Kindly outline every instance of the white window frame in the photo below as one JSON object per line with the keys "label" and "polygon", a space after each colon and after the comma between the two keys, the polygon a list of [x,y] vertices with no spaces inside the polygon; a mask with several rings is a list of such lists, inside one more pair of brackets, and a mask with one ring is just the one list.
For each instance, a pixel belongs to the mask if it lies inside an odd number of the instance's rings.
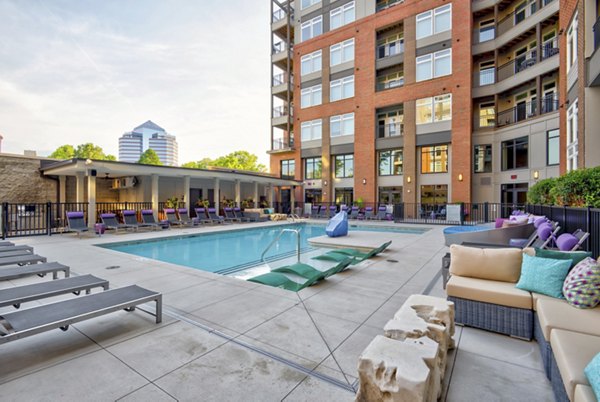
{"label": "white window frame", "polygon": [[[332,116],[330,118],[330,137],[337,137],[349,135],[354,135],[354,121],[355,117],[354,113],[348,113],[348,114]],[[334,126],[339,124],[339,131],[334,131]]]}
{"label": "white window frame", "polygon": [[[348,3],[347,3],[342,6],[337,8],[330,11],[330,31],[341,27],[347,24],[355,21],[355,2],[353,1]],[[339,25],[335,21],[339,16]]]}
{"label": "white window frame", "polygon": [[[321,15],[318,16],[308,21],[301,23],[301,41],[305,41],[313,38],[323,33],[323,19]],[[309,28],[310,32],[309,36],[304,37],[304,32],[305,28]],[[316,33],[314,27],[318,24],[320,24],[320,31]]]}
{"label": "white window frame", "polygon": [[[355,39],[351,38],[342,42],[337,43],[331,46],[330,47],[330,66],[333,66],[337,65],[354,60],[354,51]],[[340,52],[339,63],[335,61],[333,55],[336,52]],[[351,48],[351,58],[347,58],[346,55],[347,51]]]}
{"label": "white window frame", "polygon": [[[330,84],[330,102],[333,102],[353,97],[354,95],[354,74],[340,79],[331,81]],[[339,85],[340,98],[334,97],[335,91],[333,90],[338,88]]]}
{"label": "white window frame", "polygon": [[[305,0],[301,0],[301,4],[300,5],[302,10],[306,9],[316,4],[321,2],[321,0]],[[307,4],[305,6],[305,1],[306,1]]]}
{"label": "white window frame", "polygon": [[[415,109],[418,109],[419,106],[428,106],[431,111],[431,116],[429,120],[420,122],[417,121],[416,125],[434,123],[445,121],[452,121],[452,94],[443,94],[437,96],[426,98],[417,99],[415,105]],[[445,102],[448,97],[450,101],[450,109],[449,118],[445,118],[437,120],[436,117],[436,105]],[[416,114],[418,118],[418,113],[416,113]]]}
{"label": "white window frame", "polygon": [[[321,84],[310,87],[302,89],[301,92],[301,108],[305,108],[320,105],[322,102],[322,85]],[[305,95],[309,95],[309,103],[304,103]]]}
{"label": "white window frame", "polygon": [[[322,67],[322,50],[318,50],[316,51],[305,55],[301,57],[301,75],[303,76],[312,73],[316,72],[321,71]],[[308,63],[309,68],[305,68],[305,62],[309,62]]]}
{"label": "white window frame", "polygon": [[578,100],[577,100],[567,109],[567,139],[567,147],[566,151],[567,171],[576,170],[578,167]]}
{"label": "white window frame", "polygon": [[[416,15],[416,20],[416,40],[420,39],[447,31],[452,29],[452,4],[447,4],[424,12]],[[448,28],[442,29],[437,27],[436,18],[447,13],[450,13],[450,23]],[[422,25],[424,23],[428,24],[428,29],[426,33],[419,33],[418,27],[421,22]]]}
{"label": "white window frame", "polygon": [[316,119],[318,120],[307,121],[301,123],[301,140],[302,142],[306,141],[319,140],[322,138],[322,119]]}
{"label": "white window frame", "polygon": [[578,58],[578,44],[577,46],[578,38],[578,13],[576,12],[570,25],[567,31],[567,74],[576,63]]}
{"label": "white window frame", "polygon": [[[453,74],[452,73],[452,48],[449,49],[445,49],[417,57],[416,60],[417,77],[416,81],[418,82]],[[449,72],[445,74],[438,73],[436,67],[436,62],[442,59],[446,59],[447,58],[449,59],[450,65]],[[427,63],[430,65],[427,77],[418,78],[419,65],[423,65]]]}

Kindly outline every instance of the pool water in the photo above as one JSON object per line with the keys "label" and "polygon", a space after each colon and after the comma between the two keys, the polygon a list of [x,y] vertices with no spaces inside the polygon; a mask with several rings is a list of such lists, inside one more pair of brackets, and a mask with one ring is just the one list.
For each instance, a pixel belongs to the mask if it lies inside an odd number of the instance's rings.
{"label": "pool water", "polygon": [[[104,244],[99,246],[109,249],[174,264],[181,265],[210,272],[225,274],[232,273],[261,263],[261,256],[263,252],[281,231],[283,228],[299,230],[301,240],[300,244],[303,251],[312,250],[307,239],[325,235],[325,226],[312,224],[291,224],[271,227],[252,228],[211,233],[157,239],[153,240]],[[297,239],[294,233],[284,233],[278,242],[269,251],[265,256],[268,261],[293,255],[296,250]],[[352,225],[351,230],[421,234],[428,229],[372,227]]]}

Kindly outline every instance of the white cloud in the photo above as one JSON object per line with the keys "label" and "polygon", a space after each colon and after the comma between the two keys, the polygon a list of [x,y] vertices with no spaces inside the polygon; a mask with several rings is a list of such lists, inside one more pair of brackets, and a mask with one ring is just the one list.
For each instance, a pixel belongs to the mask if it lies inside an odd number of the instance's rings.
{"label": "white cloud", "polygon": [[180,162],[218,156],[240,149],[256,153],[264,164],[268,162],[267,150],[269,141],[269,51],[268,2],[227,1],[106,1],[44,1],[35,2],[0,1],[0,15],[8,16],[0,27],[0,37],[12,39],[0,44],[0,131],[5,137],[2,151],[20,153],[24,149],[35,149],[44,154],[65,143],[95,142],[110,153],[117,154],[118,137],[149,118],[177,136],[180,147]]}

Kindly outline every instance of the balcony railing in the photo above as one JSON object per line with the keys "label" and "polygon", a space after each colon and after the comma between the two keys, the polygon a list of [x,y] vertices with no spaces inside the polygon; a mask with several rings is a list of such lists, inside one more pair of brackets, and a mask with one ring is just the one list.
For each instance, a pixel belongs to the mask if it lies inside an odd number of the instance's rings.
{"label": "balcony railing", "polygon": [[284,116],[288,115],[293,116],[293,108],[289,108],[286,106],[275,106],[277,107],[273,107],[273,118],[283,117]]}
{"label": "balcony railing", "polygon": [[[514,11],[508,15],[498,22],[496,31],[498,36],[499,36],[506,32],[513,27],[521,23],[530,17],[538,11],[536,3],[536,0],[530,0],[524,7]],[[542,8],[556,0],[544,0],[540,3]]]}
{"label": "balcony railing", "polygon": [[404,51],[404,41],[405,40],[401,39],[396,41],[380,45],[377,48],[377,59],[381,59],[403,53]]}
{"label": "balcony railing", "polygon": [[293,138],[288,139],[282,138],[276,138],[278,139],[273,139],[272,144],[272,150],[275,151],[289,149],[293,149],[294,147],[294,142]]}
{"label": "balcony railing", "polygon": [[377,91],[381,91],[394,88],[401,87],[404,85],[404,77],[400,77],[400,78],[383,82],[378,82],[376,88]]}
{"label": "balcony railing", "polygon": [[[272,53],[273,55],[284,52],[288,49],[287,48],[286,44],[282,41],[273,45],[272,49]],[[293,48],[293,46],[289,46],[290,50],[294,49]]]}
{"label": "balcony railing", "polygon": [[[522,72],[538,63],[537,56],[538,49],[536,48],[516,57],[512,60],[499,67],[497,77],[499,82],[521,72]],[[558,40],[555,38],[543,44],[541,48],[541,54],[540,61],[542,61],[558,54],[559,53]]]}
{"label": "balcony railing", "polygon": [[595,50],[599,48],[600,46],[600,16],[595,23],[593,27],[594,35],[594,48]]}
{"label": "balcony railing", "polygon": [[376,6],[376,12],[382,11],[397,4],[403,3],[405,1],[403,0],[378,0]]}
{"label": "balcony railing", "polygon": [[558,94],[542,97],[540,105],[541,110],[538,110],[537,100],[525,103],[521,103],[514,107],[498,113],[496,122],[498,127],[500,127],[520,122],[548,113],[558,110]]}
{"label": "balcony railing", "polygon": [[[284,19],[287,17],[287,13],[283,10],[281,9],[277,9],[279,10],[274,11],[272,17],[272,22],[274,23]],[[291,12],[290,18],[293,18],[293,9],[290,9],[290,14]]]}
{"label": "balcony railing", "polygon": [[389,123],[385,124],[379,124],[377,130],[377,137],[380,138],[394,137],[403,135],[403,123]]}
{"label": "balcony railing", "polygon": [[[272,86],[278,86],[287,83],[286,76],[286,74],[284,73],[279,73],[281,74],[276,74],[273,78],[272,82]],[[291,76],[290,79],[290,84],[293,84],[293,76]]]}

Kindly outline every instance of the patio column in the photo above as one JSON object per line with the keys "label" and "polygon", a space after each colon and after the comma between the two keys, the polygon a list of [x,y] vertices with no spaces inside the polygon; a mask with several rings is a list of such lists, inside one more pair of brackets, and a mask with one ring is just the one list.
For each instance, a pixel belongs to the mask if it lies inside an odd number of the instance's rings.
{"label": "patio column", "polygon": [[190,176],[184,176],[184,193],[185,207],[188,211],[189,214],[190,206]]}
{"label": "patio column", "polygon": [[254,196],[253,194],[254,202],[254,208],[258,208],[259,204],[259,197],[258,186],[259,188],[258,182],[254,182]]}
{"label": "patio column", "polygon": [[83,203],[84,201],[84,173],[82,172],[77,172],[76,175],[76,202],[79,203]]}
{"label": "patio column", "polygon": [[273,208],[274,206],[273,200],[274,198],[274,187],[271,183],[269,186],[268,195],[268,199],[269,207]]}
{"label": "patio column", "polygon": [[235,180],[235,203],[236,207],[240,208],[241,198],[240,191],[241,193],[241,185],[240,180]]}
{"label": "patio column", "polygon": [[213,198],[214,206],[218,214],[220,207],[219,192],[220,194],[220,180],[219,178],[215,178],[214,191]]}
{"label": "patio column", "polygon": [[291,210],[291,214],[294,214],[295,212],[295,186],[291,186],[290,195]]}
{"label": "patio column", "polygon": [[153,212],[155,219],[158,219],[158,215],[159,193],[159,176],[155,174],[154,173],[151,177],[151,196],[152,206]]}
{"label": "patio column", "polygon": [[88,207],[88,227],[93,228],[96,222],[97,217],[96,214],[96,177],[88,173],[87,179]]}
{"label": "patio column", "polygon": [[61,203],[65,203],[66,201],[66,176],[62,175],[60,176],[59,177],[59,193],[57,202]]}

